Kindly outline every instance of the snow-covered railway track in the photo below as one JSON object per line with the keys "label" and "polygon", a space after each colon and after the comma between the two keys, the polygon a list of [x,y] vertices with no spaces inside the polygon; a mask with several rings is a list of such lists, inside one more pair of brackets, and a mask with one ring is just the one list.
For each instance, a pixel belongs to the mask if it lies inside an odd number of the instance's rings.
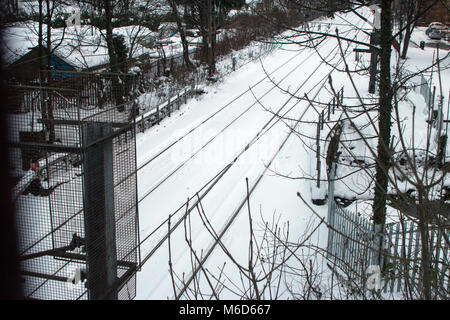
{"label": "snow-covered railway track", "polygon": [[[253,108],[258,105],[258,101],[266,96],[275,89],[277,88],[280,83],[300,67],[312,55],[309,55],[307,59],[304,60],[290,71],[277,83],[272,86],[258,98],[258,100],[253,102],[229,122],[219,131],[215,134],[200,147],[195,152],[191,153],[189,157],[171,170],[170,172],[156,183],[149,189],[139,196],[139,202],[143,201],[143,200],[165,182],[174,174],[201,152],[229,128],[245,115]],[[206,119],[199,125],[190,130],[187,135],[183,135],[161,151],[159,152],[144,164],[137,169],[141,169],[162,154],[167,151],[173,146],[202,125],[216,115],[226,107],[231,106],[229,105],[238,99],[233,99],[233,100],[211,116]],[[255,85],[242,93],[239,97],[252,91],[250,90],[257,85]],[[257,83],[263,82],[261,81]]]}
{"label": "snow-covered railway track", "polygon": [[[202,253],[201,258],[204,263],[214,249],[216,240],[210,236],[200,217],[191,213],[201,204],[206,208],[214,230],[220,230],[219,234],[225,234],[241,210],[245,199],[239,202],[245,192],[242,182],[245,177],[252,181],[251,190],[255,189],[258,183],[262,180],[267,168],[283,147],[291,134],[286,135],[286,126],[281,119],[289,114],[290,118],[301,118],[309,107],[305,100],[297,99],[292,94],[279,110],[270,112],[263,110],[254,111],[254,119],[257,115],[261,120],[250,122],[248,117],[235,121],[237,127],[251,127],[250,132],[242,138],[236,150],[241,150],[223,160],[224,166],[214,166],[194,165],[197,157],[214,151],[214,146],[221,146],[216,137],[184,164],[171,176],[166,179],[171,183],[163,183],[153,190],[149,199],[141,202],[140,213],[142,221],[141,230],[145,237],[141,242],[141,251],[144,256],[141,266],[143,272],[138,275],[140,283],[147,283],[155,290],[162,290],[155,296],[167,296],[168,275],[167,270],[168,239],[177,244],[170,249],[174,265],[179,267],[177,271],[183,270],[183,284],[188,280],[185,266],[189,267],[189,249],[186,245],[185,232],[179,226],[189,218],[193,241]],[[326,83],[331,67],[324,62],[310,63],[300,79],[308,84],[304,87],[300,86],[295,93],[302,92],[313,95],[318,93],[318,87]],[[249,154],[254,154],[258,145],[270,151],[267,155],[258,159],[259,163],[247,164],[243,159]],[[323,58],[334,53],[338,46],[329,46],[321,52]],[[163,214],[171,207],[169,203],[183,203],[171,215]],[[279,102],[270,106],[270,110],[280,103],[280,93],[275,91],[269,100]],[[251,91],[252,98],[265,105],[266,101],[256,98],[262,94]],[[183,198],[177,194],[184,185],[189,187]],[[301,102],[303,109],[295,111],[294,107]],[[298,85],[298,79],[290,79],[292,84]],[[167,198],[162,199],[169,193],[174,199]],[[272,115],[269,121],[263,122],[268,116]],[[215,136],[219,137],[224,134],[225,130]],[[146,292],[145,297],[154,296]],[[140,178],[147,176],[140,172]],[[150,273],[144,271],[149,269],[154,270]],[[194,193],[188,189],[199,190]],[[336,64],[342,61],[336,58]],[[223,130],[223,122],[219,121]],[[182,295],[181,290],[176,296]],[[188,277],[195,277],[195,273]],[[266,134],[271,129],[271,134]]]}
{"label": "snow-covered railway track", "polygon": [[[139,202],[144,201],[146,197],[156,190],[165,182],[190,161],[194,159],[197,155],[222,134],[227,129],[238,120],[253,107],[258,104],[260,100],[274,89],[278,87],[279,83],[283,80],[312,56],[308,55],[309,56],[305,59],[293,69],[277,83],[275,84],[260,97],[224,127],[216,134],[214,135],[208,140],[198,149],[194,152],[190,154],[189,158],[188,158],[175,167],[166,175],[156,183],[149,189],[139,196]],[[288,111],[282,114],[282,111],[294,97],[290,96],[280,109],[272,114],[271,118],[264,125],[244,148],[239,156],[241,156],[243,152],[247,151],[250,143],[253,143],[255,138],[259,139],[265,129],[275,120],[277,120],[269,127],[271,128],[281,119],[285,118],[287,113],[293,109],[295,105],[289,108]],[[323,60],[303,81],[301,85],[297,89],[295,93],[299,92],[316,72],[323,64]],[[184,138],[186,136],[183,136],[164,149],[151,159],[152,160],[166,151],[177,142]],[[327,58],[335,53],[338,47],[337,44],[328,54],[325,58]],[[167,223],[169,217],[179,212],[180,209],[184,207],[184,203],[182,206],[166,219],[165,219],[163,223]],[[145,237],[144,241],[158,229],[161,228],[161,223],[153,232]],[[218,173],[219,175],[225,168]],[[236,157],[233,161],[237,161]],[[312,91],[311,88],[308,93]],[[206,119],[209,120],[211,116]],[[199,127],[197,125],[194,129]],[[204,120],[201,124],[205,123]],[[192,129],[189,133],[193,131]],[[202,189],[206,187],[205,185]]]}
{"label": "snow-covered railway track", "polygon": [[[247,151],[249,150],[250,146],[256,142],[291,111],[298,102],[294,104],[294,106],[288,107],[288,111],[282,111],[287,107],[289,102],[294,99],[291,95],[287,100],[270,118],[249,141],[248,143],[244,145],[242,149],[237,156],[233,158],[233,160],[222,169],[214,176],[221,178],[226,171]],[[182,162],[167,175],[141,196],[139,198],[139,202],[143,201],[148,196],[165,182],[203,150],[228,128],[246,113],[251,108],[259,102],[255,101],[221,130],[204,144],[186,160]],[[144,238],[143,242],[151,236],[166,223],[168,222],[169,218],[180,212],[180,209],[184,207],[186,202],[181,207],[164,220],[163,224],[161,224],[147,236]],[[144,263],[154,253],[155,249],[159,248],[162,242],[167,239],[167,232],[158,243],[145,258]],[[297,89],[296,93],[300,91],[305,85],[309,79],[322,64],[321,62],[314,70],[302,83]],[[266,92],[262,95],[264,96],[278,86],[274,85]],[[333,54],[337,47],[335,47],[329,54],[329,55]],[[182,218],[175,224],[175,227],[179,225],[179,222]],[[218,182],[215,180],[214,184]],[[192,200],[194,196],[189,199]],[[202,190],[207,186],[205,185]],[[208,192],[210,189],[208,186]],[[188,210],[189,213],[192,210]]]}

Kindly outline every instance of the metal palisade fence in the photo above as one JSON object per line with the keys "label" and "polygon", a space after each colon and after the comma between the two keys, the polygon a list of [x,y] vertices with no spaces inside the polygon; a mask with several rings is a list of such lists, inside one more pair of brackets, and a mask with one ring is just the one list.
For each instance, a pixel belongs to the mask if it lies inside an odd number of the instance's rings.
{"label": "metal palisade fence", "polygon": [[[416,222],[412,221],[403,221],[387,224],[382,234],[374,233],[373,221],[341,207],[334,201],[334,177],[331,170],[328,194],[328,222],[329,226],[327,248],[327,257],[330,266],[334,272],[338,273],[353,290],[361,295],[366,296],[370,289],[369,282],[371,266],[379,267],[380,275],[379,297],[387,296],[401,299],[406,297],[416,299],[421,297],[422,283],[422,277],[421,254],[422,250],[421,233]],[[449,247],[450,229],[431,224],[428,229],[428,244],[431,255],[430,259],[432,295],[437,299],[448,299],[450,290],[450,270]]]}
{"label": "metal palisade fence", "polygon": [[[410,294],[412,298],[418,298],[419,294],[414,294],[421,290],[422,265],[421,267],[422,250],[421,233],[416,222],[412,221],[403,221],[389,224],[385,227],[385,236],[383,250],[384,259],[382,267],[384,280],[383,293],[394,292],[405,294]],[[427,233],[429,239],[427,242],[430,252],[431,283],[433,298],[442,299],[448,299],[450,290],[450,273],[449,244],[448,240],[450,235],[450,230],[447,228],[442,228],[435,225],[430,225]]]}

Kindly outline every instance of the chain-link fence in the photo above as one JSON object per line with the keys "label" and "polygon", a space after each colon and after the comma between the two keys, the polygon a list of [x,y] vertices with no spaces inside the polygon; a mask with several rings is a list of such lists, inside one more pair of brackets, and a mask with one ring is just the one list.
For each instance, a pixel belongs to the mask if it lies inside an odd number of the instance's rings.
{"label": "chain-link fence", "polygon": [[36,299],[131,299],[136,294],[135,273],[139,261],[135,131],[133,94],[136,83],[133,76],[124,74],[111,74],[64,72],[43,73],[40,81],[12,84],[11,89],[14,99],[8,109],[9,161],[14,176],[17,182],[13,192],[19,236],[19,250],[26,297]]}

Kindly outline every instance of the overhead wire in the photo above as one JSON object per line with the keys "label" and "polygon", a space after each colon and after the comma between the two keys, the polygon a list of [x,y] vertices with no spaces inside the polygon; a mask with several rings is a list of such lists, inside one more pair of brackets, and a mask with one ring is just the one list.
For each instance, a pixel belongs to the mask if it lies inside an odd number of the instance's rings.
{"label": "overhead wire", "polygon": [[[294,96],[290,96],[289,98],[283,105],[262,128],[254,137],[229,164],[222,169],[215,177],[223,177],[224,173],[229,170],[239,157],[246,152],[246,151],[272,128],[273,128],[275,124],[279,122],[282,117],[279,117],[271,126],[267,127],[270,124],[293,97]],[[142,264],[145,263],[164,242],[167,238],[168,234],[166,234],[144,259]],[[140,242],[143,243],[160,228],[170,219],[168,218],[162,223]],[[174,213],[168,216],[171,218],[183,208],[184,208],[189,201],[195,197],[195,195],[182,204]],[[320,84],[325,85],[328,74],[323,78],[314,86],[308,91],[310,92],[314,89]],[[184,217],[184,216],[178,220],[175,227],[172,228],[171,233],[179,225]],[[297,90],[296,93],[300,90],[309,79],[311,77],[307,77],[307,78]],[[292,110],[294,106],[285,113],[285,115]],[[195,207],[193,206],[187,211],[189,212]],[[337,49],[337,45],[330,53]],[[314,74],[317,70],[317,68],[311,73]],[[201,199],[207,194],[203,193]],[[207,192],[209,192],[212,188],[211,186]],[[218,180],[216,180],[214,184],[215,185]],[[305,111],[301,117],[305,114],[306,110]],[[208,183],[209,183],[213,180],[209,180]],[[206,187],[204,186],[201,190],[202,190]],[[319,64],[322,65],[323,61]],[[300,101],[297,101],[296,105]]]}

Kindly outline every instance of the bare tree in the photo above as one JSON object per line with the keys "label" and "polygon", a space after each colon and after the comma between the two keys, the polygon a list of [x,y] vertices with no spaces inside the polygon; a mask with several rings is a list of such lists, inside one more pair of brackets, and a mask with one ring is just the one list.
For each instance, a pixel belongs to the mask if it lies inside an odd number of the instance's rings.
{"label": "bare tree", "polygon": [[192,70],[194,67],[189,57],[189,49],[188,44],[186,38],[185,31],[176,5],[174,0],[168,0],[169,3],[172,9],[172,11],[175,17],[179,33],[180,33],[181,40],[183,48],[183,58],[186,65],[189,70]]}
{"label": "bare tree", "polygon": [[[392,49],[396,35],[392,31],[392,1],[381,1],[380,12],[380,42],[376,49],[379,57],[380,71],[377,77],[379,88],[376,96],[368,96],[360,91],[355,83],[360,75],[367,71],[368,67],[357,63],[352,67],[345,49],[352,43],[372,48],[374,44],[362,42],[338,32],[332,33],[326,31],[290,28],[302,41],[296,40],[292,37],[283,39],[284,43],[294,43],[302,47],[315,48],[323,61],[335,70],[347,74],[351,87],[356,94],[357,105],[343,97],[339,89],[335,87],[331,76],[329,80],[329,89],[341,113],[340,119],[327,122],[321,118],[330,131],[331,137],[334,129],[341,128],[342,132],[338,145],[329,143],[328,163],[336,162],[340,168],[346,167],[336,179],[342,183],[351,191],[361,195],[370,192],[372,204],[372,209],[366,208],[365,214],[373,221],[374,230],[378,240],[371,246],[378,254],[378,263],[387,259],[401,266],[406,284],[404,298],[435,299],[448,299],[446,285],[448,276],[441,272],[448,267],[448,258],[439,257],[440,250],[448,244],[448,205],[447,171],[440,160],[444,155],[445,137],[441,139],[442,115],[442,98],[439,109],[433,111],[432,104],[428,110],[429,114],[426,123],[417,123],[416,106],[408,98],[408,94],[422,84],[416,84],[418,79],[434,70],[434,77],[440,81],[442,69],[448,69],[448,53],[443,57],[438,56],[431,65],[421,70],[414,72],[404,69],[401,60],[391,61]],[[386,244],[390,247],[394,246],[386,232],[387,203],[399,212],[399,222],[412,221],[417,228],[419,236],[415,239],[420,242],[419,254],[416,260],[407,259],[404,252],[387,253]],[[337,39],[342,63],[338,64],[321,55],[317,47],[321,39],[331,38]],[[316,113],[323,115],[327,104],[322,101],[300,96],[286,88],[279,88],[284,92],[300,100],[306,100]],[[315,151],[311,142],[328,143],[326,138],[323,142],[319,137],[308,136],[301,132],[296,133],[306,147]],[[363,20],[367,19],[357,12],[356,8],[371,2],[355,1],[349,6],[344,8],[344,12],[353,12]],[[426,7],[414,16],[402,29],[411,28],[417,19],[431,7]],[[369,154],[363,159],[352,144],[359,141]],[[416,140],[417,131],[425,127],[427,134],[426,142]],[[414,120],[406,122],[404,116],[405,101],[409,101],[411,113],[408,118]],[[359,185],[346,183],[346,178],[356,176],[364,182]],[[412,241],[407,231],[403,229],[402,242]],[[437,139],[439,148],[434,152],[431,139]],[[286,125],[295,130],[289,123],[296,119],[284,118]],[[298,176],[298,179],[322,179],[318,177]],[[390,272],[389,266],[381,265],[383,273]],[[440,96],[446,95],[440,84]],[[420,270],[414,277],[411,270]],[[395,70],[391,69],[392,61],[396,66]],[[445,278],[444,284],[437,280]],[[412,130],[407,136],[405,130]],[[405,191],[405,182],[409,187]],[[402,250],[407,250],[406,243]],[[309,119],[304,124],[310,124]]]}

